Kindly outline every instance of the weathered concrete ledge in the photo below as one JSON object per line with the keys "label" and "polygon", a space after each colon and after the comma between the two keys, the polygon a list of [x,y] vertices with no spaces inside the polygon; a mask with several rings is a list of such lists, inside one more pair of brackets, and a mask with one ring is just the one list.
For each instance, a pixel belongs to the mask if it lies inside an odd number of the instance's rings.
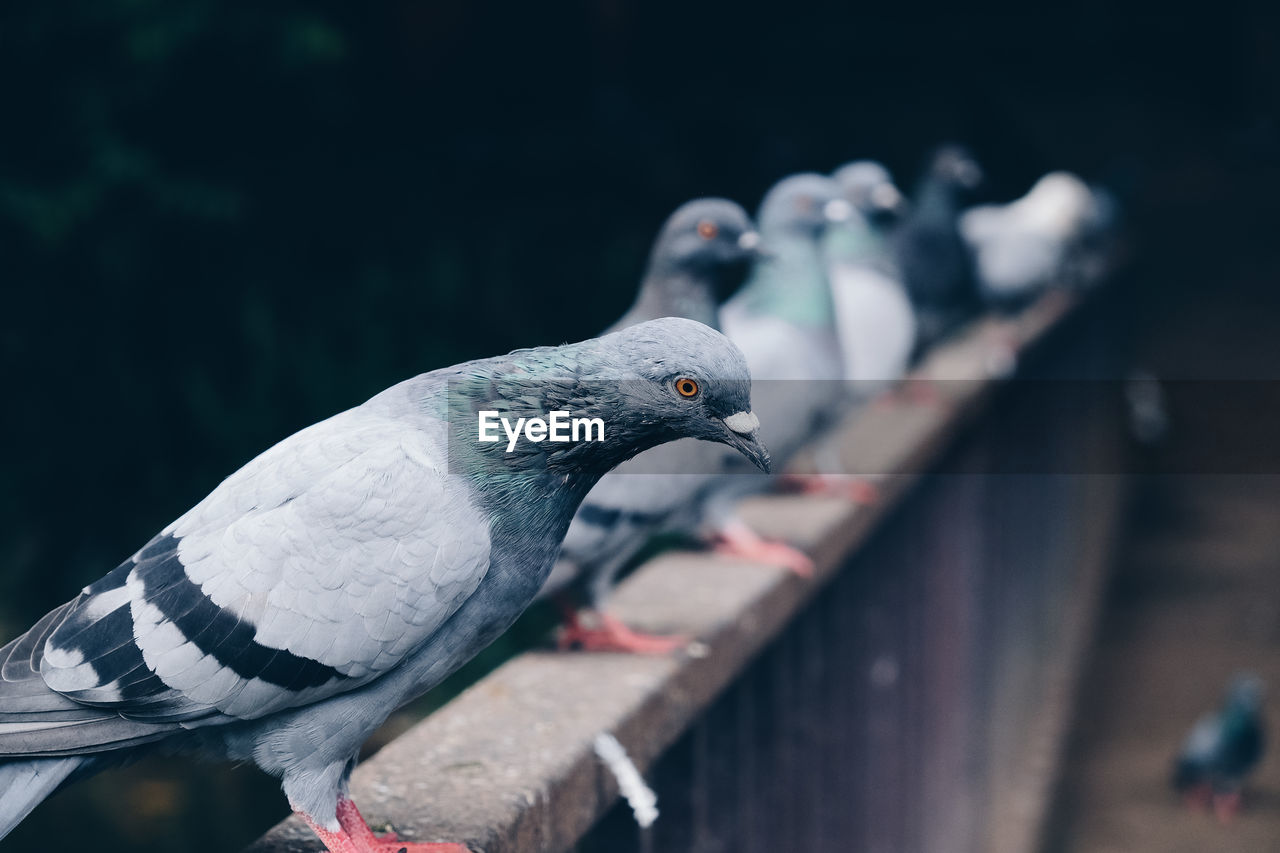
{"label": "weathered concrete ledge", "polygon": [[[812,496],[773,496],[752,500],[743,511],[762,533],[791,541],[815,558],[815,581],[804,582],[779,569],[697,553],[668,553],[650,561],[622,584],[615,597],[616,611],[631,623],[653,630],[681,632],[697,639],[688,650],[670,658],[531,652],[514,658],[390,744],[354,772],[353,795],[373,825],[390,824],[405,841],[455,840],[485,853],[564,850],[572,846],[617,799],[617,784],[593,753],[593,741],[602,731],[614,734],[643,773],[826,582],[901,501],[919,475],[944,454],[964,425],[979,415],[1006,367],[1009,347],[1025,352],[1040,343],[1076,308],[1075,299],[1053,292],[1012,320],[982,319],[930,355],[915,378],[970,381],[939,383],[935,392],[944,405],[870,405],[841,426],[833,438],[847,470],[887,472],[879,481],[881,500],[871,508]],[[289,818],[249,848],[255,853],[324,849],[299,820]],[[1065,662],[1061,688],[1067,690],[1081,638]],[[1062,721],[1054,721],[1044,739],[1053,742]],[[812,460],[800,459],[795,467],[812,470]]]}

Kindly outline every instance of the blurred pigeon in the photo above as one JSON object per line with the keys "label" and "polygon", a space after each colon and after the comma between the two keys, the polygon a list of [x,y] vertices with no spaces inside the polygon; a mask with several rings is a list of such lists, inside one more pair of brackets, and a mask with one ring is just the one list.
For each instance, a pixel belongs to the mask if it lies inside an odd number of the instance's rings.
{"label": "blurred pigeon", "polygon": [[918,190],[911,209],[894,235],[896,254],[907,289],[917,310],[920,343],[927,347],[975,312],[978,306],[972,256],[958,229],[958,215],[983,178],[981,169],[965,148],[958,146],[944,146],[936,151]]}
{"label": "blurred pigeon", "polygon": [[744,209],[733,201],[716,198],[699,198],[681,205],[665,222],[656,239],[634,304],[608,331],[614,331],[649,320],[665,317],[684,317],[717,328],[719,306],[740,288],[759,254],[761,238]]}
{"label": "blurred pigeon", "polygon": [[[373,836],[346,791],[359,746],[392,711],[440,682],[506,629],[540,589],[577,505],[604,472],[643,449],[684,436],[722,442],[766,468],[768,456],[757,439],[745,359],[722,335],[694,321],[664,318],[578,344],[518,351],[431,372],[393,386],[362,405],[300,431],[248,463],[128,560],[0,650],[0,838],[58,786],[151,750],[192,751],[254,763],[280,779],[291,805],[334,853],[464,850],[457,844],[404,844]],[[480,441],[480,413],[494,410],[512,422],[561,410],[607,423],[603,440],[553,440],[527,426],[524,441]]]}
{"label": "blurred pigeon", "polygon": [[1175,762],[1172,783],[1190,807],[1206,807],[1211,805],[1221,821],[1229,822],[1239,810],[1244,780],[1259,762],[1264,750],[1264,735],[1262,715],[1263,683],[1255,675],[1243,674],[1233,679],[1220,710],[1202,717],[1191,730]]}
{"label": "blurred pigeon", "polygon": [[853,205],[854,215],[829,227],[823,242],[841,351],[844,359],[843,376],[859,398],[866,398],[905,374],[915,346],[917,320],[893,253],[891,235],[905,201],[882,164],[871,161],[856,161],[842,167],[832,174],[845,199]]}
{"label": "blurred pigeon", "polygon": [[[848,220],[855,212],[834,181],[818,174],[804,173],[784,178],[764,196],[757,221],[771,255],[757,265],[749,282],[720,312],[724,331],[742,350],[754,375],[753,395],[762,411],[767,407],[763,428],[781,465],[839,415],[843,403],[840,385],[844,366],[821,240],[830,225]],[[764,541],[737,516],[736,506],[740,499],[769,487],[767,478],[745,476],[733,460],[725,459],[724,472],[709,491],[703,507],[703,525],[718,542],[717,550],[735,556],[783,565],[803,574],[812,570],[808,556],[783,543]],[[855,499],[866,499],[866,488],[856,490]]]}
{"label": "blurred pigeon", "polygon": [[[538,597],[555,596],[566,616],[560,644],[588,650],[665,654],[684,643],[684,638],[647,635],[629,628],[604,608],[619,574],[658,530],[690,514],[706,478],[682,473],[706,466],[707,446],[695,440],[682,440],[649,450],[604,476],[586,497],[570,525],[557,562]],[[747,213],[737,204],[723,199],[700,199],[682,205],[665,223],[654,245],[637,301],[614,328],[658,317],[681,316],[716,326],[719,303],[743,283],[761,241]],[[580,613],[580,603],[592,613]]]}
{"label": "blurred pigeon", "polygon": [[770,379],[839,379],[843,371],[825,262],[820,242],[829,224],[847,220],[853,213],[852,205],[840,196],[839,188],[831,179],[814,173],[801,173],[781,180],[767,193],[756,218],[770,255],[757,264],[747,284],[721,308],[721,321],[725,333],[741,347],[749,362],[764,366]]}
{"label": "blurred pigeon", "polygon": [[960,231],[974,254],[980,292],[988,304],[1001,309],[1017,308],[1051,285],[1063,285],[1069,261],[1084,240],[1095,206],[1094,194],[1082,180],[1068,172],[1052,172],[1040,178],[1024,196],[1005,205],[982,205],[966,211],[960,218]]}

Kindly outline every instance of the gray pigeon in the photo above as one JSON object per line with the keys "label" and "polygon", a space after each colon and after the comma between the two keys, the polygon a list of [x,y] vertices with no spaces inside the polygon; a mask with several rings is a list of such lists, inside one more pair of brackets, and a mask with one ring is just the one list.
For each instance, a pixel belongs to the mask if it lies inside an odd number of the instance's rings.
{"label": "gray pigeon", "polygon": [[1191,807],[1212,807],[1221,821],[1229,822],[1239,810],[1244,780],[1261,759],[1264,748],[1264,733],[1262,715],[1263,684],[1256,676],[1244,674],[1233,679],[1220,710],[1202,717],[1192,729],[1175,761],[1172,784]]}
{"label": "gray pigeon", "polygon": [[895,233],[895,250],[905,283],[918,313],[920,343],[926,347],[943,337],[954,327],[977,311],[978,300],[971,253],[958,230],[957,217],[983,179],[981,170],[966,148],[949,144],[936,150],[916,194],[910,212]]}
{"label": "gray pigeon", "polygon": [[[684,638],[651,636],[631,629],[604,608],[619,575],[657,531],[690,512],[705,477],[679,473],[697,469],[708,450],[705,444],[692,439],[674,442],[649,450],[605,475],[585,499],[569,527],[558,560],[539,597],[554,596],[564,612],[566,625],[560,644],[588,650],[663,654],[682,644]],[[613,328],[622,328],[657,317],[680,316],[716,326],[719,303],[740,286],[757,254],[761,239],[743,208],[725,199],[697,199],[682,206],[666,221],[655,243],[636,303]],[[583,602],[591,613],[584,619],[578,608]]]}
{"label": "gray pigeon", "polygon": [[[254,763],[280,779],[288,801],[332,851],[463,850],[460,845],[404,845],[373,837],[346,791],[359,746],[391,711],[430,689],[507,629],[542,586],[575,509],[603,473],[641,450],[687,436],[730,445],[763,468],[769,463],[750,411],[750,378],[743,355],[719,333],[694,321],[664,318],[578,344],[518,351],[431,372],[391,387],[361,405],[300,431],[249,462],[117,568],[0,650],[0,838],[58,786],[151,750],[195,752]],[[585,420],[582,432],[557,422],[557,411]],[[492,442],[481,439],[494,417],[507,419]]]}
{"label": "gray pigeon", "polygon": [[665,317],[683,317],[717,328],[719,306],[742,285],[759,255],[761,238],[744,209],[731,200],[716,198],[699,198],[681,205],[664,223],[654,243],[635,303],[609,330],[617,330],[649,320]]}
{"label": "gray pigeon", "polygon": [[1052,172],[1039,179],[1024,196],[1005,205],[982,205],[966,211],[960,218],[960,231],[974,254],[980,292],[988,305],[1006,310],[1021,306],[1052,285],[1062,284],[1073,256],[1078,255],[1094,216],[1095,202],[1093,192],[1081,179],[1067,172]]}
{"label": "gray pigeon", "polygon": [[[822,241],[828,228],[850,218],[855,212],[834,181],[820,174],[804,173],[784,178],[766,194],[756,219],[771,256],[759,265],[741,292],[724,306],[721,315],[724,332],[742,349],[754,376],[753,394],[760,408],[769,408],[763,420],[770,445],[781,465],[838,416],[844,404],[839,385],[844,367]],[[762,540],[737,516],[736,505],[742,498],[770,487],[767,478],[746,476],[734,460],[726,459],[714,484],[708,488],[700,517],[705,534],[718,541],[717,550],[735,556],[783,565],[803,574],[812,570],[810,558],[786,544]],[[866,489],[858,489],[854,499],[866,500]],[[823,491],[830,491],[829,484],[820,484]]]}

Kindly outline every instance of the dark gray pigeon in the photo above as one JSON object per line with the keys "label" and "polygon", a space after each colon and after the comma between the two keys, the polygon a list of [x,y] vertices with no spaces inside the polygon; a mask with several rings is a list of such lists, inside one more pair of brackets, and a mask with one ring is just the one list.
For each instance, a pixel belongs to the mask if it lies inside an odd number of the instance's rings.
{"label": "dark gray pigeon", "polygon": [[[558,560],[539,597],[555,596],[565,613],[566,626],[561,636],[562,646],[593,650],[664,654],[681,644],[684,638],[647,635],[630,629],[604,607],[620,573],[656,533],[690,512],[704,478],[678,473],[697,469],[709,448],[692,438],[649,450],[604,476],[586,498],[569,527]],[[613,328],[621,328],[656,317],[679,316],[717,326],[719,303],[741,285],[757,255],[760,238],[746,212],[736,203],[722,199],[696,199],[678,208],[665,223],[656,240],[636,303]],[[579,613],[581,604],[591,613]]]}
{"label": "dark gray pigeon", "polygon": [[[642,450],[685,436],[727,444],[765,468],[769,459],[754,430],[748,369],[741,353],[717,331],[689,320],[664,318],[577,344],[519,351],[422,374],[280,442],[235,473],[128,560],[0,650],[0,838],[58,786],[152,750],[187,751],[251,762],[279,778],[290,803],[332,851],[463,850],[460,845],[407,845],[374,838],[346,793],[359,746],[390,712],[437,684],[505,630],[542,587],[574,511],[602,473]],[[547,418],[559,410],[604,424],[558,441],[545,427],[481,442],[481,418]]]}
{"label": "dark gray pigeon", "polygon": [[1261,759],[1264,749],[1264,732],[1262,715],[1263,683],[1255,675],[1243,674],[1233,679],[1220,710],[1203,716],[1192,729],[1175,761],[1172,783],[1190,807],[1206,808],[1211,806],[1221,821],[1229,822],[1239,810],[1244,781]]}
{"label": "dark gray pigeon", "polygon": [[745,210],[730,199],[700,198],[681,205],[664,223],[656,239],[634,304],[609,330],[616,330],[649,320],[665,317],[684,317],[717,328],[719,305],[739,290],[759,255],[761,238]]}
{"label": "dark gray pigeon", "polygon": [[895,250],[904,281],[917,312],[920,343],[927,347],[942,337],[958,324],[976,312],[978,303],[972,256],[958,229],[958,216],[984,177],[981,170],[966,148],[950,145],[937,149],[918,188],[911,210],[895,234]]}

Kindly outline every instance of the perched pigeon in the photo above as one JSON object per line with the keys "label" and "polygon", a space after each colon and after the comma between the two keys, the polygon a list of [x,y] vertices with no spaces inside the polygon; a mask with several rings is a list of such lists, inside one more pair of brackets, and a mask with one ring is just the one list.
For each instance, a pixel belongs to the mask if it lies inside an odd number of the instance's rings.
{"label": "perched pigeon", "polygon": [[[801,173],[781,180],[765,195],[756,219],[770,255],[755,267],[752,276],[740,292],[723,306],[720,319],[725,333],[741,347],[749,362],[764,366],[768,379],[839,379],[842,375],[842,364],[821,240],[830,224],[847,220],[853,213],[852,205],[841,197],[839,188],[832,179],[813,173]],[[808,434],[808,425],[798,425],[801,433]]]}
{"label": "perched pigeon", "polygon": [[944,146],[936,152],[918,189],[911,210],[895,233],[895,250],[905,283],[917,311],[920,342],[927,347],[948,333],[953,327],[976,311],[977,296],[972,257],[958,230],[957,220],[971,193],[982,182],[982,171],[966,150],[958,146]]}
{"label": "perched pigeon", "polygon": [[1004,205],[982,205],[966,211],[960,218],[960,231],[974,254],[980,292],[987,304],[1000,309],[1018,308],[1051,285],[1063,284],[1069,263],[1085,239],[1095,208],[1094,194],[1085,183],[1069,172],[1052,172],[1042,177],[1023,197]]}
{"label": "perched pigeon", "polygon": [[744,282],[759,254],[761,238],[742,206],[726,199],[700,198],[683,204],[666,220],[656,239],[634,304],[609,330],[617,330],[649,320],[665,317],[683,317],[717,328],[719,305],[735,293]]}
{"label": "perched pigeon", "polygon": [[[705,477],[684,473],[696,469],[709,452],[706,444],[689,438],[649,450],[605,475],[585,499],[570,525],[557,562],[539,597],[555,596],[565,612],[566,627],[561,638],[562,645],[590,650],[664,653],[682,644],[684,638],[648,636],[629,628],[604,608],[619,575],[657,531],[690,514]],[[761,241],[747,213],[737,204],[723,199],[700,199],[682,205],[665,223],[654,245],[637,300],[614,328],[622,328],[657,317],[680,316],[716,326],[719,303],[743,283]],[[578,606],[583,603],[594,613],[583,619]]]}
{"label": "perched pigeon", "polygon": [[844,222],[831,225],[823,242],[839,340],[844,361],[843,376],[858,398],[866,398],[905,374],[915,347],[916,318],[892,249],[891,236],[904,201],[886,169],[874,161],[857,161],[841,167],[833,175],[845,199],[851,203],[856,213]]}
{"label": "perched pigeon", "polygon": [[[719,333],[694,321],[664,318],[578,344],[526,350],[427,373],[389,388],[362,405],[300,431],[251,461],[117,568],[0,650],[0,838],[58,786],[151,750],[192,751],[254,763],[280,778],[289,802],[334,853],[410,850],[461,851],[461,845],[408,845],[374,837],[346,793],[360,745],[391,711],[437,684],[505,630],[533,598],[549,572],[559,544],[580,501],[605,471],[639,451],[685,436],[728,444],[764,468],[769,459],[756,434],[748,370],[742,354]],[[481,441],[481,424],[491,411],[507,419],[552,417],[558,410],[605,424],[562,441],[530,425],[514,440]]]}
{"label": "perched pigeon", "polygon": [[[841,411],[840,382],[845,372],[822,244],[828,226],[848,220],[855,212],[831,178],[806,172],[783,179],[766,194],[756,219],[771,256],[757,266],[746,286],[721,309],[723,330],[742,350],[753,372],[756,403],[768,409],[764,428],[776,456],[783,464]],[[812,570],[809,558],[787,544],[763,541],[736,514],[737,501],[768,486],[766,478],[738,476],[736,463],[726,459],[723,473],[708,493],[703,512],[703,527],[719,542],[718,550],[737,556],[783,565],[802,573]]]}
{"label": "perched pigeon", "polygon": [[1260,679],[1252,675],[1239,675],[1232,681],[1220,710],[1202,717],[1191,730],[1175,762],[1172,784],[1190,806],[1206,807],[1212,805],[1220,820],[1227,823],[1238,812],[1244,780],[1260,760],[1264,747],[1262,711],[1263,686]]}

